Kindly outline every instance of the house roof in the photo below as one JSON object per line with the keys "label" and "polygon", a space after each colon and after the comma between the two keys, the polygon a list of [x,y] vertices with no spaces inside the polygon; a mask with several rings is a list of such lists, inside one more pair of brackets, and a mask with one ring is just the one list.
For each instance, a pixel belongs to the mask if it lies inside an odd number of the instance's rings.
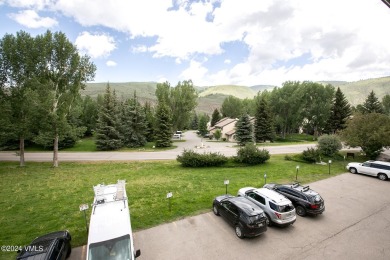
{"label": "house roof", "polygon": [[236,119],[229,118],[225,118],[217,122],[214,126],[216,128],[221,128],[229,124],[234,123],[238,120]]}

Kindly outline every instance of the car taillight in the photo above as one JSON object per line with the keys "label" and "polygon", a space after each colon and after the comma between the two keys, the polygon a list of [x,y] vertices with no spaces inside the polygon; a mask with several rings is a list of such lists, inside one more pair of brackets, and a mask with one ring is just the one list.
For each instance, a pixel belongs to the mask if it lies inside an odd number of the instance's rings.
{"label": "car taillight", "polygon": [[281,214],[276,212],[273,213],[277,216],[278,220],[279,219],[281,218]]}
{"label": "car taillight", "polygon": [[319,205],[315,204],[311,204],[310,206],[312,209],[316,209],[319,208]]}

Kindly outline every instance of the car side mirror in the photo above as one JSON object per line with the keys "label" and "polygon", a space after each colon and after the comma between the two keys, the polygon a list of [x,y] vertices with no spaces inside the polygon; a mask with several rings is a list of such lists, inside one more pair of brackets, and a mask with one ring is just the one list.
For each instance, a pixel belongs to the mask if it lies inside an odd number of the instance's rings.
{"label": "car side mirror", "polygon": [[136,249],[135,258],[136,258],[140,256],[141,255],[141,251],[139,248],[137,251]]}

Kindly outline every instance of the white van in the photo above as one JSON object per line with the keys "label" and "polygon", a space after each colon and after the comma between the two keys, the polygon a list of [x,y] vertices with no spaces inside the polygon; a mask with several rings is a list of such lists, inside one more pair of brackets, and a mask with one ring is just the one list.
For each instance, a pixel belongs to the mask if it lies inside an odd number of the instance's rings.
{"label": "white van", "polygon": [[92,205],[92,209],[89,230],[87,254],[87,259],[90,260],[100,259],[109,260],[130,260],[136,258],[141,254],[140,250],[134,251],[132,232],[130,218],[130,213],[128,205],[128,199],[126,195],[125,182],[124,180],[119,180],[116,184],[107,185],[101,184],[93,187],[95,195],[94,201]]}

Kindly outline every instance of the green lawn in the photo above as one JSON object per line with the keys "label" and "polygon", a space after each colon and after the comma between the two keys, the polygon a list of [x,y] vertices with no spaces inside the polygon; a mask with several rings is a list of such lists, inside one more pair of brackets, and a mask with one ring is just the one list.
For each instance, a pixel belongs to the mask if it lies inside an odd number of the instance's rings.
{"label": "green lawn", "polygon": [[[235,194],[239,188],[246,186],[262,186],[264,182],[264,173],[267,173],[267,182],[289,183],[295,180],[296,164],[300,165],[298,180],[304,183],[312,182],[345,172],[345,161],[335,161],[331,166],[331,175],[328,174],[328,166],[298,163],[293,161],[286,161],[282,155],[273,155],[267,163],[261,166],[243,167],[232,165],[224,167],[204,168],[183,168],[175,161],[141,162],[116,162],[70,163],[62,162],[60,168],[52,168],[50,163],[27,163],[27,167],[19,168],[15,162],[0,162],[0,175],[1,179],[0,188],[0,207],[2,211],[0,218],[1,233],[0,240],[0,245],[23,245],[28,243],[35,237],[55,230],[68,229],[72,235],[72,246],[79,246],[87,243],[84,215],[79,210],[79,205],[85,203],[91,204],[93,199],[93,191],[92,186],[101,183],[109,184],[114,183],[119,179],[124,179],[128,182],[126,188],[130,205],[133,229],[138,230],[148,228],[184,217],[210,211],[213,197],[225,193],[224,179],[229,179],[228,193]],[[173,192],[172,211],[169,211],[166,196],[167,192]],[[15,258],[15,253],[0,252],[0,259]],[[89,220],[90,208],[87,212]],[[366,158],[359,158],[361,162]]]}

